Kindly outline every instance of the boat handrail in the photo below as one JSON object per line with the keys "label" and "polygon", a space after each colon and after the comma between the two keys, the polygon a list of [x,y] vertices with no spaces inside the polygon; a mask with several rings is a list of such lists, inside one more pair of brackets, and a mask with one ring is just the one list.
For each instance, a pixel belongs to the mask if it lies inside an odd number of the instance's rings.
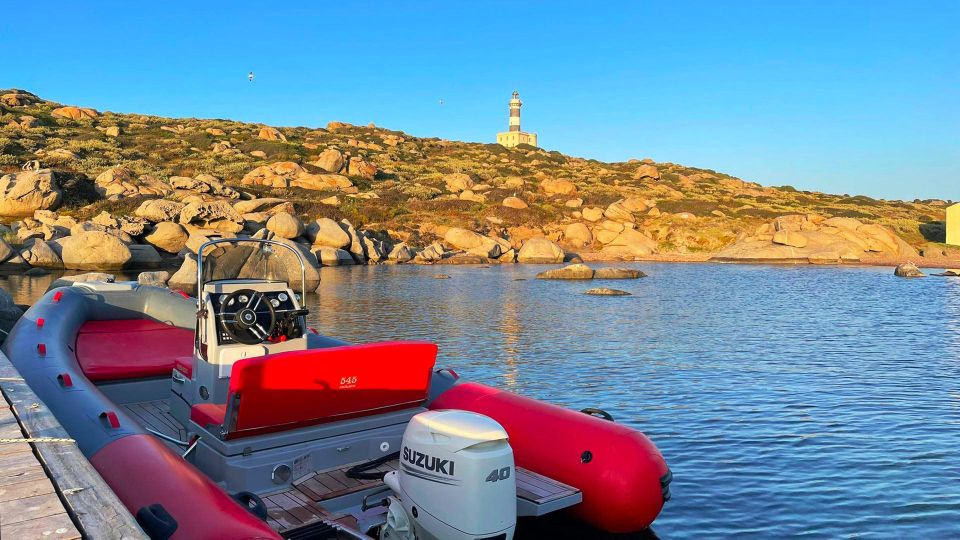
{"label": "boat handrail", "polygon": [[202,293],[205,282],[203,275],[203,252],[209,246],[226,243],[231,243],[250,242],[254,243],[280,246],[294,253],[300,265],[301,281],[301,303],[306,301],[306,270],[305,261],[301,253],[296,249],[284,243],[275,240],[248,238],[220,238],[207,241],[201,245],[197,252],[197,309],[199,313],[203,308],[202,301]]}

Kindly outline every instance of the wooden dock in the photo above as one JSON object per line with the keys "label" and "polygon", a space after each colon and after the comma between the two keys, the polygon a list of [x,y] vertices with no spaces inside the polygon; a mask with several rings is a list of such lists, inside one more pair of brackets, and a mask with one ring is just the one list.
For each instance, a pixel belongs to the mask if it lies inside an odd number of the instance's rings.
{"label": "wooden dock", "polygon": [[147,538],[130,514],[92,466],[56,419],[22,379],[19,373],[4,354],[0,353],[0,480],[0,538],[23,539],[74,539],[78,538],[143,539]]}
{"label": "wooden dock", "polygon": [[67,512],[45,470],[34,454],[32,444],[13,442],[24,438],[19,422],[5,401],[0,408],[0,452],[0,537],[11,538],[45,538],[68,539],[80,538],[80,533]]}

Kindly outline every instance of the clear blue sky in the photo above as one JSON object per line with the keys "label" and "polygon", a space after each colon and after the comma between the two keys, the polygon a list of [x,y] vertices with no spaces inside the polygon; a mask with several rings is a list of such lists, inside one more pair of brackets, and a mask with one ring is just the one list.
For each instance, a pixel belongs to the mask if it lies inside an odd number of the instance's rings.
{"label": "clear blue sky", "polygon": [[[645,157],[719,170],[766,184],[893,198],[960,197],[960,2],[810,1],[597,2],[447,2],[312,2],[297,6],[284,2],[180,3],[19,2],[0,19],[0,87],[20,87],[57,101],[115,111],[189,117],[219,117],[281,125],[321,126],[330,120],[377,124],[416,135],[489,142],[507,125],[506,102],[514,88],[522,92],[524,129],[538,132],[541,146],[574,155],[614,161]],[[245,77],[251,69],[257,75],[253,85]]]}

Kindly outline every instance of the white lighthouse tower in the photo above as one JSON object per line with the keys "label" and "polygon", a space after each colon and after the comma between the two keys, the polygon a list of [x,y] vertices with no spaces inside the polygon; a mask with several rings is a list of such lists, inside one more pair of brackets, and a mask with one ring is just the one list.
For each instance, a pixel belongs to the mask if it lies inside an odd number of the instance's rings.
{"label": "white lighthouse tower", "polygon": [[512,98],[509,102],[509,127],[507,132],[502,132],[497,134],[497,143],[506,147],[514,147],[520,144],[527,144],[533,146],[537,146],[537,134],[533,133],[528,133],[521,131],[520,116],[520,111],[522,104],[517,91],[513,91]]}

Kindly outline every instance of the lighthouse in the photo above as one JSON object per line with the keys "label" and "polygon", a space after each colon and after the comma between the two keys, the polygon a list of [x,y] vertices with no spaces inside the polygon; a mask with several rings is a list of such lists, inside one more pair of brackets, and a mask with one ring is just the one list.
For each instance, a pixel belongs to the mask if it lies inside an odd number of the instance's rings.
{"label": "lighthouse", "polygon": [[522,103],[519,97],[519,93],[515,90],[509,102],[509,115],[508,132],[497,133],[497,143],[506,147],[514,147],[520,144],[525,144],[533,146],[537,146],[537,134],[533,133],[528,133],[521,131],[520,114]]}

